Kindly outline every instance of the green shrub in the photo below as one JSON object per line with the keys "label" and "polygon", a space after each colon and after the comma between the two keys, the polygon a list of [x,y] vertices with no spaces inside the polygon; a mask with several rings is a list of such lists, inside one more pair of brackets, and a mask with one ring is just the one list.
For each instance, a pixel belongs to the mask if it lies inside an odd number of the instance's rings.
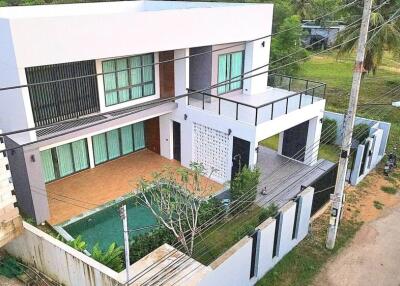
{"label": "green shrub", "polygon": [[[75,239],[71,241],[67,241],[66,244],[81,252],[84,252],[86,250],[86,246],[87,246],[86,242],[83,240],[81,235],[75,238]],[[63,241],[64,241],[63,237],[62,240]],[[61,240],[60,237],[59,239]]]}
{"label": "green shrub", "polygon": [[329,144],[334,145],[336,141],[337,137],[337,123],[335,120],[329,119],[324,119],[323,122],[322,126],[321,141],[327,143],[325,144]]}
{"label": "green shrub", "polygon": [[370,126],[366,124],[363,123],[355,125],[353,133],[353,138],[355,138],[358,142],[362,144],[365,140],[365,139],[369,137]]}
{"label": "green shrub", "polygon": [[383,186],[382,188],[381,186],[381,190],[386,193],[389,194],[395,194],[397,193],[397,189],[394,187]]}
{"label": "green shrub", "polygon": [[201,225],[209,221],[213,218],[217,216],[218,219],[218,214],[222,213],[223,207],[221,203],[218,199],[214,198],[211,198],[205,202],[202,203],[199,210],[198,217],[198,225]]}
{"label": "green shrub", "polygon": [[[124,258],[123,247],[117,247],[116,242],[112,243],[104,253],[97,243],[95,246],[94,246],[91,253],[91,257],[95,260],[112,269],[117,272],[123,271],[124,267],[124,261],[123,263]],[[63,242],[77,250],[83,253],[87,248],[87,244],[80,235],[71,241],[66,241],[62,236],[57,236],[57,240],[58,239]]]}
{"label": "green shrub", "polygon": [[242,210],[252,204],[256,197],[257,193],[257,187],[259,183],[260,176],[261,174],[258,168],[251,169],[246,166],[244,166],[242,170],[237,174],[231,183],[231,195],[233,203],[232,206],[234,208],[234,212],[238,212]]}
{"label": "green shrub", "polygon": [[255,230],[255,226],[251,224],[243,224],[235,233],[235,240],[238,241],[244,237],[248,235],[252,235],[253,234]]}
{"label": "green shrub", "polygon": [[152,231],[147,233],[141,234],[133,238],[130,243],[130,257],[131,263],[135,262],[142,258],[159,247],[165,243],[173,244],[176,240],[172,232],[166,228],[162,226],[162,227],[157,228]]}
{"label": "green shrub", "polygon": [[117,272],[121,272],[124,268],[124,261],[123,248],[121,247],[117,247],[116,243],[114,241],[108,248],[105,252],[100,248],[98,244],[95,245],[92,250],[91,257],[97,261],[103,264]]}
{"label": "green shrub", "polygon": [[263,209],[260,214],[258,218],[259,224],[260,224],[266,220],[271,217],[275,217],[278,211],[278,206],[275,204],[273,203],[268,206],[268,207]]}

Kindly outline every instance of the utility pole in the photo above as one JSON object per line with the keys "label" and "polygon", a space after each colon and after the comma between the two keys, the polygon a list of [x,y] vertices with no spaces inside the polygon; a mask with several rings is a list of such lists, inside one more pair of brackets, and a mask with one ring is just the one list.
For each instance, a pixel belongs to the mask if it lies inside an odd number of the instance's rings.
{"label": "utility pole", "polygon": [[360,87],[364,64],[365,53],[368,35],[369,24],[370,20],[372,4],[372,0],[364,0],[364,4],[362,20],[354,70],[353,74],[352,85],[347,114],[345,116],[345,124],[342,141],[341,151],[341,155],[339,160],[337,177],[335,187],[334,193],[331,197],[331,210],[326,246],[329,249],[333,249],[335,245],[337,231],[343,204],[343,195],[345,184],[348,163],[348,159],[351,148],[352,137]]}
{"label": "utility pole", "polygon": [[129,270],[130,266],[129,247],[129,235],[128,231],[127,214],[126,206],[125,204],[121,206],[119,210],[120,215],[123,225],[124,244],[125,256],[126,276],[127,284],[125,285],[128,285],[129,281]]}

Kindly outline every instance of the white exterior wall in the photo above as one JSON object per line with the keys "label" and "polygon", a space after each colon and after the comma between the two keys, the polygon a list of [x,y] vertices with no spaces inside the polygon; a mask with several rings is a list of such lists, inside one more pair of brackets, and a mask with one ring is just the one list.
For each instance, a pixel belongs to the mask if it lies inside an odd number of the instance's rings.
{"label": "white exterior wall", "polygon": [[124,281],[117,281],[118,273],[58,240],[32,226],[27,223],[23,223],[25,233],[10,243],[5,247],[6,251],[26,263],[33,266],[51,278],[63,285],[72,286],[115,286]]}
{"label": "white exterior wall", "polygon": [[[12,181],[11,176],[8,159],[4,155],[1,151],[0,154],[0,248],[13,239],[19,235],[22,231],[22,220],[16,207],[14,207],[14,203],[16,203],[16,197],[12,193],[13,189],[14,189]],[[5,145],[0,136],[0,150],[4,149]]]}
{"label": "white exterior wall", "polygon": [[247,237],[244,238],[226,252],[219,258],[210,265],[213,271],[207,274],[205,278],[197,285],[202,286],[210,286],[214,285],[223,286],[240,286],[249,285],[250,267],[252,247],[252,239]]}
{"label": "white exterior wall", "polygon": [[[370,126],[370,131],[369,136],[367,139],[370,143],[368,152],[372,154],[367,156],[364,172],[360,175],[362,160],[365,148],[365,144],[360,144],[356,147],[357,149],[353,166],[353,170],[351,171],[350,180],[351,185],[356,185],[373,169],[374,169],[384,156],[390,132],[391,125],[390,123],[378,121],[360,117],[356,117],[354,125],[363,124]],[[324,117],[333,120],[337,121],[337,127],[336,134],[337,136],[335,144],[340,146],[342,138],[342,129],[344,118],[343,114],[331,112],[325,112]]]}
{"label": "white exterior wall", "polygon": [[[52,5],[0,8],[0,33],[2,38],[0,50],[0,87],[26,84],[25,69],[27,67],[95,59],[105,59],[161,51],[245,41],[268,34],[272,28],[273,4],[202,3],[143,1],[129,1],[129,2]],[[1,91],[0,108],[0,126],[6,131],[34,127],[28,88]],[[101,76],[98,76],[101,111],[110,111],[153,99],[159,98],[158,80],[156,80],[157,95],[108,107],[104,106],[104,90]],[[30,132],[13,137],[18,142],[27,142],[36,140],[35,132]],[[101,63],[97,60],[97,72],[101,72]],[[269,45],[265,45],[265,49],[268,57]],[[158,64],[154,75],[158,78]],[[155,57],[156,63],[158,58],[157,52]]]}
{"label": "white exterior wall", "polygon": [[269,218],[257,228],[260,232],[259,256],[258,267],[257,271],[258,277],[263,277],[275,264],[272,258],[273,254],[274,235],[276,224],[276,220],[272,218]]}

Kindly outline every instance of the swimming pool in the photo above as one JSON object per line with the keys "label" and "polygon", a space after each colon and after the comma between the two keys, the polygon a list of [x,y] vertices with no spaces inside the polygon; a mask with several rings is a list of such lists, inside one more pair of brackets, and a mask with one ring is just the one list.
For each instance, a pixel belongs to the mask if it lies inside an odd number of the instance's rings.
{"label": "swimming pool", "polygon": [[133,237],[152,230],[152,228],[145,228],[157,224],[157,219],[152,213],[150,209],[145,206],[138,204],[136,197],[130,197],[115,201],[91,213],[73,219],[62,226],[62,228],[75,238],[81,235],[83,240],[87,243],[87,250],[90,252],[95,244],[98,243],[102,249],[106,249],[112,242],[116,242],[118,246],[123,246],[123,241],[122,222],[119,215],[119,208],[124,202],[127,206],[128,229],[136,229],[141,228],[143,229],[128,233]]}

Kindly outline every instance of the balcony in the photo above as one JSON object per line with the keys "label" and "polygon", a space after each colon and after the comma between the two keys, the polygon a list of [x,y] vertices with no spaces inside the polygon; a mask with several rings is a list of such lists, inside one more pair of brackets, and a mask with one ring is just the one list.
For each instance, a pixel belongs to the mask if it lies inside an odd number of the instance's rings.
{"label": "balcony", "polygon": [[204,92],[189,95],[188,100],[188,105],[197,108],[235,120],[248,124],[257,126],[258,125],[315,103],[325,98],[326,84],[319,82],[288,76],[274,74],[269,76],[268,83],[268,88],[266,92],[261,94],[251,95],[240,94],[236,95],[228,94],[219,96]]}

